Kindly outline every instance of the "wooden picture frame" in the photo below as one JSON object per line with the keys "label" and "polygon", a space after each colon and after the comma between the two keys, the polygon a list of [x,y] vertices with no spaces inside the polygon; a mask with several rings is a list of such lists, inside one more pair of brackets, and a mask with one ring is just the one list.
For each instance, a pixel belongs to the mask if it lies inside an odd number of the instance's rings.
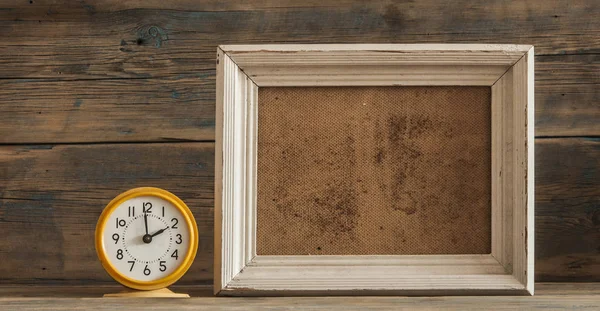
{"label": "wooden picture frame", "polygon": [[[534,51],[532,46],[517,45],[463,44],[366,44],[336,45],[235,45],[219,46],[217,53],[217,90],[215,170],[215,232],[214,291],[216,295],[294,295],[399,294],[403,295],[476,294],[513,294],[534,295]],[[350,86],[491,86],[491,147],[492,153],[491,254],[463,255],[302,256],[256,256],[257,107],[259,87],[279,86]]]}

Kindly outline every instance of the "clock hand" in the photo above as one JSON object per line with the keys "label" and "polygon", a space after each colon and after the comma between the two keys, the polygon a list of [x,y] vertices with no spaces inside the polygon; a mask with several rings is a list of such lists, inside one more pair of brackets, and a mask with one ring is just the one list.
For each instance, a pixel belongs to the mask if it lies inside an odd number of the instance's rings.
{"label": "clock hand", "polygon": [[169,227],[162,229],[161,229],[149,236],[154,237],[162,233],[166,230],[170,228]]}
{"label": "clock hand", "polygon": [[148,234],[148,227],[147,218],[147,214],[148,213],[144,212],[144,221],[146,234],[144,236],[143,234],[142,241],[147,244],[152,242],[152,236]]}
{"label": "clock hand", "polygon": [[146,235],[148,235],[148,228],[147,217],[147,213],[144,212],[144,220]]}

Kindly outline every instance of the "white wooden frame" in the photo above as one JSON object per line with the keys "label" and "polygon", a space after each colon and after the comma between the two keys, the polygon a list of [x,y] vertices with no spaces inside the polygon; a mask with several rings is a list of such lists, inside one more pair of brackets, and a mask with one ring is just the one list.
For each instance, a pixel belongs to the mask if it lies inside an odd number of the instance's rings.
{"label": "white wooden frame", "polygon": [[[368,294],[434,295],[443,294],[534,294],[534,51],[532,46],[473,44],[355,44],[351,45],[239,45],[219,46],[217,53],[217,90],[215,170],[215,233],[214,292],[219,295],[289,295]],[[257,95],[259,87],[286,86],[338,86],[343,85],[446,85],[469,85],[492,86],[492,252],[487,255],[309,256],[256,256],[256,215]]]}

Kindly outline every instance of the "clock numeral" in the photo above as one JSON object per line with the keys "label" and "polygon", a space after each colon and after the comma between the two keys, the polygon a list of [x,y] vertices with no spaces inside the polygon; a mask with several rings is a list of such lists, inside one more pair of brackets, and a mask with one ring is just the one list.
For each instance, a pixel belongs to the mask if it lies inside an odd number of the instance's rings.
{"label": "clock numeral", "polygon": [[166,262],[164,261],[160,261],[160,266],[159,270],[162,272],[166,271],[167,268],[165,264]]}
{"label": "clock numeral", "polygon": [[135,206],[129,206],[128,209],[128,216],[130,217],[134,217],[135,215]]}
{"label": "clock numeral", "polygon": [[143,275],[149,276],[151,273],[151,271],[148,267],[148,265],[146,265],[143,272],[145,274]]}
{"label": "clock numeral", "polygon": [[118,260],[122,260],[124,256],[123,255],[123,251],[122,249],[118,249],[117,252],[116,257]]}
{"label": "clock numeral", "polygon": [[152,210],[152,203],[150,202],[144,202],[143,205],[143,213],[152,213],[151,208]]}
{"label": "clock numeral", "polygon": [[126,225],[126,221],[123,219],[116,218],[116,228],[118,229],[120,227],[124,227]]}
{"label": "clock numeral", "polygon": [[112,238],[115,242],[115,244],[117,244],[119,239],[119,235],[116,233],[115,232],[112,236]]}
{"label": "clock numeral", "polygon": [[175,223],[170,227],[173,229],[178,229],[177,225],[178,223],[178,219],[176,218],[172,218],[171,221]]}
{"label": "clock numeral", "polygon": [[131,264],[130,271],[130,272],[133,271],[134,265],[135,265],[135,261],[129,261],[127,262]]}
{"label": "clock numeral", "polygon": [[171,257],[176,259],[177,261],[178,259],[178,251],[177,249],[172,253]]}
{"label": "clock numeral", "polygon": [[177,234],[176,236],[178,239],[177,241],[176,239],[176,244],[181,244],[182,242],[182,236],[181,234]]}
{"label": "clock numeral", "polygon": [[162,217],[165,217],[165,208],[166,207],[162,206]]}

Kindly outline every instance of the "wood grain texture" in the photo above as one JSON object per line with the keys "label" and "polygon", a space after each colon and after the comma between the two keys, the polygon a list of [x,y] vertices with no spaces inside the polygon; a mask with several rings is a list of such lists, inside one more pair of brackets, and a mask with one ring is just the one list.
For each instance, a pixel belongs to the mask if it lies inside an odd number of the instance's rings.
{"label": "wood grain texture", "polygon": [[140,186],[156,186],[172,191],[187,203],[196,218],[199,231],[199,247],[195,262],[180,282],[210,283],[212,277],[213,183],[214,143],[180,143],[175,144],[81,145],[10,146],[0,147],[0,256],[2,263],[0,267],[1,283],[46,282],[105,282],[111,280],[102,268],[96,256],[93,242],[95,225],[102,210],[110,200],[123,191]]}
{"label": "wood grain texture", "polygon": [[474,295],[499,294],[526,295],[530,294],[514,275],[506,274],[504,267],[493,257],[488,255],[425,255],[389,256],[257,256],[218,294],[225,296],[308,296],[317,295],[332,296],[393,295]]}
{"label": "wood grain texture", "polygon": [[493,160],[491,170],[491,192],[499,194],[491,198],[492,213],[491,217],[492,221],[492,246],[491,255],[503,265],[508,273],[513,273],[513,249],[514,239],[509,237],[507,233],[513,231],[513,211],[506,202],[508,198],[514,198],[512,183],[513,169],[512,161],[513,147],[513,137],[512,133],[514,128],[513,107],[512,103],[513,89],[514,67],[511,67],[492,87],[491,120],[492,129],[502,127],[501,131],[492,131],[491,146]]}
{"label": "wood grain texture", "polygon": [[532,47],[525,45],[473,44],[343,44],[293,44],[271,45],[223,45],[219,47],[260,87],[299,86],[361,86],[438,85],[442,86],[459,85],[471,86],[476,85],[491,86],[514,64]]}
{"label": "wood grain texture", "polygon": [[534,98],[534,48],[531,48],[512,68],[513,80],[512,93],[513,119],[509,122],[512,126],[512,138],[506,143],[512,152],[512,178],[509,178],[513,193],[511,200],[513,228],[512,234],[513,238],[513,258],[512,267],[514,276],[525,285],[529,292],[533,295],[534,289],[534,210],[534,180],[535,176],[534,163]]}
{"label": "wood grain texture", "polygon": [[543,139],[536,142],[536,279],[547,281],[567,281],[571,280],[600,281],[600,189],[599,185],[600,167],[600,138],[578,138],[576,139]]}
{"label": "wood grain texture", "polygon": [[[136,144],[53,146],[0,146],[0,235],[7,237],[0,240],[1,276],[0,283],[84,284],[113,283],[97,260],[92,240],[96,221],[103,207],[121,191],[138,186],[154,185],[173,191],[187,203],[194,213],[199,227],[200,245],[196,261],[180,284],[212,284],[213,216],[213,145],[208,143],[177,143],[173,144]],[[537,139],[536,151],[536,281],[600,281],[600,211],[598,207],[600,192],[597,186],[597,178],[600,174],[600,139]]]}
{"label": "wood grain texture", "polygon": [[256,254],[254,247],[245,241],[253,241],[255,232],[254,215],[251,211],[245,210],[243,206],[254,206],[255,198],[253,188],[246,185],[247,180],[254,180],[255,157],[247,154],[253,153],[256,136],[255,127],[242,125],[246,119],[253,123],[256,116],[256,99],[257,87],[222,50],[218,49],[217,53],[219,70],[218,71],[219,79],[217,83],[217,111],[218,135],[222,138],[216,141],[215,166],[215,237],[214,278],[215,292],[230,281]]}
{"label": "wood grain texture", "polygon": [[600,136],[600,54],[571,55],[536,57],[535,62],[536,79],[535,84],[536,117],[535,115],[536,136]]}
{"label": "wood grain texture", "polygon": [[[141,141],[214,140],[215,69],[213,67],[196,73],[181,73],[168,78],[115,79],[84,81],[58,81],[54,79],[0,79],[0,143],[116,142]],[[566,56],[553,57],[536,57],[536,136],[600,136],[600,111],[597,107],[600,102],[600,77],[597,73],[600,69],[594,55]],[[545,60],[568,58],[568,62],[552,62],[546,65]],[[210,66],[214,66],[214,48],[210,60]]]}
{"label": "wood grain texture", "polygon": [[152,142],[190,140],[214,140],[214,81],[202,81],[190,78],[175,79],[132,79],[93,81],[0,80],[0,143],[66,143],[132,141],[148,141]]}
{"label": "wood grain texture", "polygon": [[[118,284],[72,285],[27,285],[23,284],[5,285],[0,285],[0,299],[6,300],[11,299],[46,298],[56,298],[60,299],[69,298],[99,298],[106,293],[118,292],[126,289]],[[532,297],[504,297],[504,299],[511,300],[515,299],[534,300],[546,296],[583,296],[600,295],[600,283],[544,283],[536,282],[536,295]],[[168,288],[176,292],[184,292],[189,294],[194,298],[199,298],[210,297],[216,301],[226,302],[232,299],[226,298],[213,298],[212,286],[208,285],[182,285],[174,284]],[[246,301],[259,300],[255,298],[245,298],[237,297],[233,301]],[[389,299],[384,297],[361,297],[355,299],[373,299],[374,301],[380,299]],[[286,300],[286,298],[261,298],[265,300],[281,301]],[[403,300],[420,299],[417,297],[398,297]],[[482,299],[486,297],[464,297],[470,299]],[[293,300],[308,299],[307,298],[291,298],[288,300]],[[324,297],[320,298],[314,297],[309,299],[330,299]],[[446,299],[443,297],[436,297],[436,299]],[[445,297],[453,299],[459,297]],[[497,297],[497,299],[502,299],[502,297]]]}
{"label": "wood grain texture", "polygon": [[153,310],[237,310],[241,311],[264,310],[322,310],[345,311],[380,310],[553,310],[568,310],[572,309],[595,310],[600,306],[598,299],[600,288],[599,284],[577,284],[571,283],[559,284],[537,283],[537,295],[533,297],[496,296],[492,297],[322,297],[300,298],[289,297],[283,298],[237,298],[206,297],[211,293],[202,287],[173,287],[177,292],[187,292],[192,295],[192,299],[143,299],[99,298],[103,293],[118,290],[118,288],[105,286],[95,287],[84,286],[26,287],[0,287],[0,307],[9,310],[76,310],[89,309],[91,305],[97,310],[113,310],[117,309],[138,310],[147,310],[150,303]]}
{"label": "wood grain texture", "polygon": [[[574,0],[489,1],[479,3],[463,0],[450,3],[431,0],[412,2],[341,0],[274,1],[164,0],[131,1],[101,0],[92,3],[66,0],[1,1],[0,20],[3,30],[0,45],[0,144],[91,142],[155,142],[181,139],[214,140],[215,48],[219,44],[264,43],[490,43],[531,44],[536,46],[536,135],[545,137],[564,136],[600,136],[599,108],[600,94],[599,58],[600,52],[600,4],[595,0]],[[56,250],[64,238],[71,243],[80,243],[89,228],[93,228],[102,205],[119,191],[160,178],[143,172],[165,170],[154,166],[158,159],[134,151],[128,160],[118,159],[104,165],[113,169],[113,174],[101,177],[100,165],[80,161],[58,161],[59,155],[44,145],[14,147],[4,146],[0,150],[30,148],[29,156],[12,157],[0,165],[0,232],[20,226],[28,229],[21,240],[34,241],[35,252],[23,249],[0,247],[0,282],[82,283],[110,282],[95,260],[93,248],[68,246],[76,261],[61,259]],[[537,280],[600,281],[598,202],[600,195],[597,190],[599,142],[593,139],[539,139],[536,152],[537,196]],[[185,182],[159,184],[190,200],[202,200],[203,210],[212,207],[212,181],[209,177],[200,195],[194,194],[200,189]],[[199,276],[186,276],[184,281],[211,283],[209,255],[204,262],[193,267]],[[47,225],[45,221],[50,213],[58,213],[70,220],[63,226]],[[3,193],[7,186],[28,174],[28,179],[19,181],[24,190],[13,187],[11,197]],[[199,220],[212,236],[212,214]],[[142,146],[100,145],[117,150],[128,151]],[[32,262],[30,267],[11,259],[13,253]],[[12,223],[3,219],[8,212],[22,219]],[[57,150],[100,147],[83,146],[56,146]],[[126,170],[119,161],[139,161]],[[60,175],[44,175],[46,171],[65,170]],[[87,183],[87,174],[103,182]],[[211,167],[197,174],[213,176]],[[40,242],[45,232],[51,237]],[[24,214],[34,217],[25,222]],[[209,240],[206,251],[213,251]]]}
{"label": "wood grain texture", "polygon": [[[67,1],[39,0],[32,3],[23,2],[3,4],[6,9],[0,14],[0,21],[13,23],[17,22],[40,30],[35,36],[18,39],[23,43],[32,43],[34,38],[44,37],[52,31],[44,23],[55,23],[67,38],[88,34],[87,40],[94,41],[99,49],[103,46],[101,38],[107,39],[128,40],[124,35],[136,36],[146,25],[154,25],[164,30],[169,39],[160,39],[174,45],[183,41],[194,41],[196,47],[205,46],[207,36],[220,36],[225,43],[291,41],[301,43],[314,42],[315,37],[326,43],[364,43],[366,36],[372,41],[387,42],[401,40],[405,42],[457,43],[472,42],[532,44],[538,48],[540,54],[581,53],[599,52],[600,44],[597,33],[598,21],[592,17],[600,12],[600,8],[594,0],[560,1],[533,0],[526,3],[495,1],[488,3],[474,3],[463,0],[454,2],[450,5],[431,0],[405,3],[386,1],[363,2],[359,0],[349,1],[282,1],[218,2],[214,0],[192,2],[188,0],[165,3],[157,0],[116,5],[114,0],[85,3],[71,3]],[[12,31],[8,36],[17,38],[29,30],[22,27]],[[79,23],[87,27],[65,27]],[[113,29],[126,30],[126,32],[114,32]]]}
{"label": "wood grain texture", "polygon": [[[231,43],[363,43],[367,41],[374,43],[518,43],[535,45],[537,52],[537,134],[547,136],[600,135],[597,104],[600,100],[600,78],[597,74],[600,45],[599,20],[600,6],[596,0],[554,1],[537,0],[524,2],[496,1],[478,4],[463,0],[449,4],[431,0],[407,3],[349,1],[252,1],[241,3],[235,1],[219,2],[214,0],[192,1],[140,1],[118,4],[113,0],[96,1],[92,4],[68,1],[35,0],[3,3],[0,13],[0,24],[5,28],[0,46],[0,77],[9,81],[1,87],[0,102],[11,102],[12,94],[27,91],[16,86],[10,78],[28,84],[34,79],[43,79],[46,84],[31,85],[44,94],[61,93],[64,87],[72,92],[67,98],[73,104],[87,94],[84,87],[71,81],[83,79],[142,79],[128,82],[131,86],[126,95],[87,104],[88,108],[100,110],[112,105],[126,105],[127,101],[144,102],[150,100],[135,89],[156,89],[152,97],[165,98],[158,110],[169,110],[168,93],[185,98],[194,97],[194,91],[161,92],[144,78],[188,79],[192,89],[204,91],[207,102],[214,102],[214,68],[214,51],[217,45]],[[60,101],[31,96],[19,101],[25,111],[40,106],[35,99],[42,100],[52,122],[36,122],[40,117],[34,114],[20,113],[6,118],[13,110],[0,105],[0,132],[11,135],[0,135],[0,143],[38,142],[157,141],[167,137],[199,140],[214,139],[214,123],[210,106],[197,107],[205,120],[199,123],[162,124],[160,128],[137,124],[137,135],[129,133],[127,128],[110,120],[96,121],[101,128],[105,123],[108,131],[96,134],[97,129],[84,127],[59,134],[47,135],[74,127],[66,123],[64,109],[48,107],[62,105]],[[115,82],[87,82],[105,89],[114,88]],[[30,130],[13,133],[14,125],[27,124]],[[164,118],[176,123],[180,116],[167,114]],[[70,81],[63,84],[50,83],[57,80]],[[131,116],[136,121],[143,116]]]}

